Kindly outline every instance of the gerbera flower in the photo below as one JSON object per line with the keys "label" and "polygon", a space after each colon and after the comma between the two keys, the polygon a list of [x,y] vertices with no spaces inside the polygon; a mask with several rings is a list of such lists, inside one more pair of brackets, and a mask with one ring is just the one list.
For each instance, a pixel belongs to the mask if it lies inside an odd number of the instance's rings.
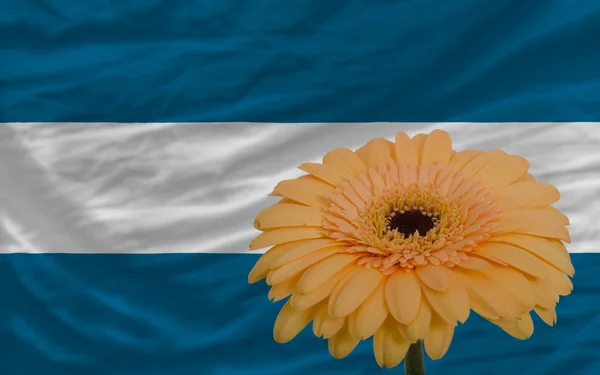
{"label": "gerbera flower", "polygon": [[273,338],[280,343],[288,342],[312,321],[314,334],[327,340],[330,353],[336,358],[346,357],[362,340],[372,337],[376,362],[382,367],[394,367],[402,361],[411,343],[423,340],[426,352],[433,359],[439,359],[448,351],[457,322],[465,323],[471,310],[518,339],[529,338],[533,332],[532,311],[550,326],[557,322],[555,307],[560,297],[571,293],[574,270],[563,242],[570,242],[567,217],[549,205],[559,200],[559,192],[552,185],[537,181],[528,172],[529,164],[524,158],[497,150],[487,152],[478,150],[453,151],[449,134],[436,129],[429,135],[419,134],[411,139],[404,133],[396,133],[395,143],[381,138],[372,140],[358,150],[334,149],[325,155],[322,163],[303,163],[299,168],[308,174],[298,178],[279,182],[271,195],[283,197],[279,202],[263,210],[255,219],[255,227],[263,232],[250,243],[251,251],[272,246],[258,261],[248,277],[251,284],[265,278],[271,288],[269,298],[276,301],[289,297],[275,321]]}

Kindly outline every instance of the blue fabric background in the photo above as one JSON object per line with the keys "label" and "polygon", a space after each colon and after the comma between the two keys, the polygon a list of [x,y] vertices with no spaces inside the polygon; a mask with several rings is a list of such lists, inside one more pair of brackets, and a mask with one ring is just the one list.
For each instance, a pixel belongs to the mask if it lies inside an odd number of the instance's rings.
{"label": "blue fabric background", "polygon": [[[267,300],[268,287],[264,283],[248,285],[245,280],[257,257],[245,254],[98,255],[20,255],[0,256],[0,354],[0,373],[10,375],[181,375],[196,374],[219,375],[298,375],[307,373],[323,375],[403,374],[402,366],[388,370],[379,369],[374,360],[371,340],[361,343],[349,357],[338,361],[328,354],[326,342],[315,337],[310,326],[291,342],[279,345],[272,339],[272,325],[283,302],[274,304]],[[448,354],[439,361],[426,360],[427,375],[468,374],[588,375],[600,373],[600,300],[600,254],[575,254],[572,259],[577,272],[574,279],[575,291],[558,305],[558,324],[550,329],[534,315],[535,331],[529,340],[519,341],[472,313],[466,324],[458,326]]]}
{"label": "blue fabric background", "polygon": [[[377,121],[600,121],[600,2],[592,0],[465,1],[424,0],[360,1],[234,1],[132,0],[113,2],[94,0],[0,0],[0,122],[42,121],[155,122],[170,121],[351,122]],[[402,373],[402,369],[378,370],[369,343],[364,343],[348,358],[338,362],[328,355],[325,343],[305,332],[289,344],[279,345],[272,340],[272,324],[279,308],[267,301],[265,284],[248,286],[245,281],[256,255],[0,255],[0,374],[55,375],[205,374],[209,375],[283,374],[357,374]],[[428,374],[600,374],[600,278],[600,254],[574,254],[576,272],[574,294],[560,302],[558,326],[550,329],[536,320],[536,332],[529,341],[517,341],[473,315],[466,325],[459,328],[448,355],[441,361],[427,363]]]}
{"label": "blue fabric background", "polygon": [[0,121],[92,121],[151,122],[202,121],[319,122],[424,121],[591,121],[600,119],[600,2],[596,0],[387,0],[383,1],[335,0],[288,1],[268,0],[127,0],[108,2],[104,0],[1,0],[0,5]]}

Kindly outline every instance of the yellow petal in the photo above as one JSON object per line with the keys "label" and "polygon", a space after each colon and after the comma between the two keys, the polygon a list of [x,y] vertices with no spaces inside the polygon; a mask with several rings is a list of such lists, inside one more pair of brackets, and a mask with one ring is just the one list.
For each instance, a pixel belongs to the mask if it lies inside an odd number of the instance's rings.
{"label": "yellow petal", "polygon": [[431,359],[436,360],[442,358],[446,353],[451,343],[454,332],[454,325],[450,324],[436,314],[433,314],[429,331],[425,337],[424,344],[426,352]]}
{"label": "yellow petal", "polygon": [[265,252],[259,259],[249,274],[248,279],[249,283],[255,283],[265,278],[270,271],[272,265],[291,248],[303,241],[297,241],[278,245],[273,247]]}
{"label": "yellow petal", "polygon": [[561,239],[568,243],[571,241],[565,222],[565,216],[556,210],[550,210],[542,208],[536,209],[521,209],[505,212],[498,222],[501,230],[498,234],[513,232],[518,233],[534,235],[543,237],[556,238]]}
{"label": "yellow petal", "polygon": [[522,307],[530,310],[535,303],[535,297],[532,285],[529,280],[518,271],[509,267],[495,266],[482,272],[486,276],[490,278],[498,283],[517,300]]}
{"label": "yellow petal", "polygon": [[339,359],[343,358],[349,355],[359,343],[359,340],[352,338],[348,331],[347,326],[344,326],[341,330],[328,340],[328,348],[330,353],[334,358]]}
{"label": "yellow petal", "polygon": [[497,319],[501,317],[510,317],[514,318],[520,316],[522,308],[516,298],[504,289],[501,284],[483,274],[483,272],[458,271],[458,269],[455,274],[462,278],[469,293],[471,304],[471,308],[478,313],[480,313],[476,308],[484,305],[484,315],[480,314],[486,318]]}
{"label": "yellow petal", "polygon": [[564,246],[561,242],[546,238],[521,234],[514,234],[510,233],[499,236],[495,236],[491,240],[510,244],[518,247],[536,256],[571,276],[574,274],[574,269],[569,254]]}
{"label": "yellow petal", "polygon": [[528,161],[522,157],[517,155],[509,155],[503,158],[496,158],[482,168],[473,175],[475,179],[484,182],[487,187],[493,189],[501,189],[511,184],[525,174],[526,174],[529,167]]}
{"label": "yellow petal", "polygon": [[330,247],[318,250],[292,261],[272,270],[267,277],[267,284],[272,285],[280,283],[304,270],[308,267],[338,252],[346,250],[346,248],[342,246],[338,246],[336,247]]}
{"label": "yellow petal", "polygon": [[425,337],[429,330],[430,325],[431,321],[432,311],[430,306],[426,299],[422,298],[421,301],[419,310],[417,315],[414,320],[405,326],[404,333],[406,338],[411,342],[415,342]]}
{"label": "yellow petal", "polygon": [[545,309],[538,306],[537,306],[533,308],[535,312],[546,324],[550,326],[554,326],[556,324],[557,320],[557,316],[556,312],[554,308],[549,309]]}
{"label": "yellow petal", "polygon": [[322,223],[322,215],[320,210],[311,207],[295,204],[275,204],[266,208],[258,214],[254,221],[254,226],[256,229],[263,230],[282,227],[302,227],[306,226],[313,227],[319,227]]}
{"label": "yellow petal", "polygon": [[449,164],[452,151],[452,143],[449,134],[444,131],[436,129],[430,133],[425,142],[423,150],[422,164],[436,165],[445,166]]}
{"label": "yellow petal", "polygon": [[329,305],[329,315],[333,317],[343,317],[348,315],[354,311],[373,291],[382,279],[384,275],[377,269],[358,266],[341,280],[331,293]]}
{"label": "yellow petal", "polygon": [[354,265],[349,265],[337,273],[318,288],[309,293],[303,294],[294,294],[291,298],[291,303],[294,308],[299,310],[306,309],[320,302],[331,295],[332,292],[339,282],[350,272],[357,267]]}
{"label": "yellow petal", "polygon": [[396,158],[398,162],[402,163],[417,164],[418,162],[417,151],[407,134],[402,132],[397,132],[395,138],[395,148]]}
{"label": "yellow petal", "polygon": [[391,149],[392,151],[393,144],[389,141],[383,138],[376,138],[366,143],[363,147],[356,150],[356,154],[361,158],[364,164],[367,168],[376,167],[380,164],[389,160],[392,156]]}
{"label": "yellow petal", "polygon": [[306,205],[319,208],[330,204],[329,200],[325,198],[327,194],[335,192],[335,188],[331,185],[324,182],[323,181],[312,176],[303,176],[303,178],[280,181],[275,187],[273,191],[277,194]]}
{"label": "yellow petal", "polygon": [[420,283],[414,271],[407,272],[400,270],[389,276],[386,285],[385,294],[388,307],[393,317],[402,324],[406,324],[412,321],[416,316],[419,309],[421,298],[421,288]]}
{"label": "yellow petal", "polygon": [[494,199],[499,206],[505,211],[523,208],[534,208],[547,206],[559,200],[560,194],[557,189],[553,185],[542,182],[531,181],[513,184],[499,191],[496,195]]}
{"label": "yellow petal", "polygon": [[376,332],[373,339],[373,348],[376,360],[376,361],[381,368],[393,368],[402,362],[411,344],[404,340],[396,328],[395,323],[392,319],[387,319],[383,325]]}
{"label": "yellow petal", "polygon": [[327,153],[323,159],[323,164],[329,165],[339,169],[341,171],[347,176],[355,177],[365,172],[367,168],[358,155],[350,149],[344,148],[337,148]]}
{"label": "yellow petal", "polygon": [[325,236],[323,229],[319,227],[291,227],[287,228],[281,228],[269,230],[262,233],[250,242],[250,250],[255,250],[271,246],[295,241],[308,239],[321,238]]}
{"label": "yellow petal", "polygon": [[474,252],[478,254],[482,254],[499,260],[514,267],[519,270],[535,277],[542,278],[546,276],[547,272],[545,263],[529,253],[519,248],[507,244],[499,243],[486,243],[475,247]]}
{"label": "yellow petal", "polygon": [[354,338],[365,339],[373,335],[382,325],[389,313],[385,299],[385,280],[382,280],[373,292],[369,296],[359,307],[355,312],[350,315],[349,324],[349,332]]}
{"label": "yellow petal", "polygon": [[333,336],[342,329],[345,323],[346,318],[331,318],[328,314],[328,302],[329,301],[325,300],[315,307],[315,313],[313,323],[313,333],[318,337],[327,339]]}
{"label": "yellow petal", "polygon": [[334,239],[324,238],[318,239],[311,239],[299,242],[294,246],[288,249],[288,251],[284,254],[276,261],[272,262],[272,268],[277,268],[282,266],[292,261],[318,250],[331,247],[337,246],[341,246],[338,241]]}
{"label": "yellow petal", "polygon": [[502,159],[507,155],[504,151],[496,150],[492,150],[478,155],[469,162],[462,170],[466,175],[472,177],[480,170],[490,163],[495,160]]}
{"label": "yellow petal", "polygon": [[470,162],[476,157],[484,153],[484,151],[480,150],[465,150],[457,153],[452,156],[450,160],[449,167],[456,171],[460,171]]}
{"label": "yellow petal", "polygon": [[492,323],[497,324],[501,328],[507,333],[513,337],[522,340],[524,340],[532,336],[534,329],[534,325],[530,315],[528,312],[524,312],[520,317],[516,319],[516,325],[507,325],[492,321]]}
{"label": "yellow petal", "polygon": [[268,297],[270,301],[276,302],[288,297],[296,292],[296,285],[300,276],[302,276],[299,274],[271,287],[268,293]]}
{"label": "yellow petal", "polygon": [[442,266],[428,265],[429,266],[417,267],[416,272],[421,282],[433,290],[443,292],[448,288],[450,281],[446,272],[445,271],[446,267]]}
{"label": "yellow petal", "polygon": [[313,315],[313,311],[309,309],[309,310],[298,311],[293,309],[288,301],[283,307],[277,317],[274,326],[274,340],[279,343],[284,343],[288,342],[304,329],[312,319]]}
{"label": "yellow petal", "polygon": [[345,179],[345,175],[336,168],[330,165],[321,164],[315,163],[305,163],[298,166],[299,169],[316,177],[335,187],[339,187]]}
{"label": "yellow petal", "polygon": [[427,300],[435,312],[449,323],[456,325],[456,321],[465,322],[469,315],[470,308],[469,297],[463,281],[454,274],[454,272],[447,270],[447,275],[451,280],[447,289],[445,292],[437,292],[426,287],[422,288],[424,294]]}
{"label": "yellow petal", "polygon": [[355,254],[339,253],[341,254],[336,254],[312,266],[305,271],[298,284],[298,291],[301,293],[308,293],[313,291],[319,287],[342,269],[357,259],[360,256]]}

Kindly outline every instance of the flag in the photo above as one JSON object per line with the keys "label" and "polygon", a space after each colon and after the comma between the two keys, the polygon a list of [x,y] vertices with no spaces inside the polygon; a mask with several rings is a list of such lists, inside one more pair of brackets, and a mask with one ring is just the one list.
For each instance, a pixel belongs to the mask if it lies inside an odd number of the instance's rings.
{"label": "flag", "polygon": [[448,354],[438,361],[426,360],[427,374],[589,374],[599,372],[600,257],[598,247],[600,132],[600,85],[597,74],[600,63],[600,4],[581,0],[576,7],[561,1],[493,2],[398,1],[369,4],[358,1],[251,2],[221,1],[174,2],[125,0],[110,6],[100,1],[41,0],[36,2],[11,2],[0,17],[2,55],[0,65],[0,373],[9,375],[200,374],[214,375],[337,374],[351,375],[402,372],[377,368],[369,339],[340,361],[328,355],[326,342],[314,337],[308,328],[289,344],[275,344],[272,335],[273,324],[282,304],[269,302],[265,283],[248,285],[247,276],[259,255],[248,250],[248,242],[259,233],[252,227],[254,215],[275,201],[267,196],[278,181],[299,176],[298,164],[317,160],[334,147],[356,148],[375,137],[391,139],[398,130],[412,135],[442,128],[451,134],[455,149],[502,149],[528,158],[532,175],[556,186],[563,196],[556,206],[570,217],[572,242],[568,247],[576,270],[573,294],[559,301],[557,325],[549,328],[536,319],[533,337],[520,342],[474,314],[458,328]]}

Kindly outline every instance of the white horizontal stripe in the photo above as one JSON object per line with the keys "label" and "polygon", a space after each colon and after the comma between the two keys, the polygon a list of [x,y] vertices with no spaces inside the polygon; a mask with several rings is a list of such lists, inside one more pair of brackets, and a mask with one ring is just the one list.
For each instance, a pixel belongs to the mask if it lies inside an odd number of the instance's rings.
{"label": "white horizontal stripe", "polygon": [[569,247],[570,252],[597,252],[600,233],[596,222],[600,215],[600,123],[504,123],[492,124],[470,123],[370,123],[284,124],[262,123],[103,124],[97,123],[0,123],[0,252],[143,253],[189,252],[247,253],[248,242],[260,232],[253,229],[253,218],[261,209],[277,200],[267,196],[278,181],[303,174],[295,167],[304,162],[317,161],[330,149],[338,147],[356,148],[375,137],[393,138],[396,131],[405,131],[411,135],[440,128],[450,132],[456,149],[500,149],[526,157],[536,178],[557,185],[563,198],[555,205],[570,217],[573,242]]}

